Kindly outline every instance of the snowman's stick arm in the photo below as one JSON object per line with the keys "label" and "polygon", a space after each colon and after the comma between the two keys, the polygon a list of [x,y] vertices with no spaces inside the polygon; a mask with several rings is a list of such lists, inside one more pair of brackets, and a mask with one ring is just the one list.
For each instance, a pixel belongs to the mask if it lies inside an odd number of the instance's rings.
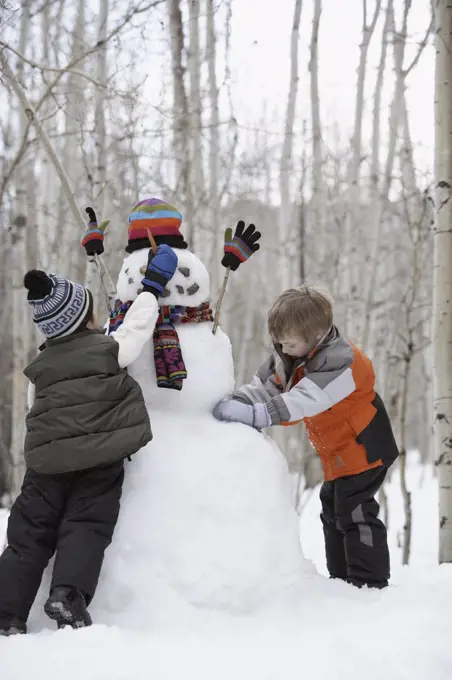
{"label": "snowman's stick arm", "polygon": [[106,280],[106,289],[109,297],[114,300],[116,296],[116,288],[114,284],[107,266],[104,259],[100,256],[95,255],[95,260],[97,261],[99,269],[101,270],[101,279]]}
{"label": "snowman's stick arm", "polygon": [[105,262],[102,257],[95,254],[93,258],[99,277],[102,289],[104,293],[105,301],[110,314],[112,313],[114,306],[114,302],[116,298],[116,290]]}
{"label": "snowman's stick arm", "polygon": [[[101,255],[94,252],[93,254],[88,254],[88,262],[95,265],[108,311],[111,314],[113,310],[116,297],[116,290],[106,265]],[[88,215],[90,223],[97,225],[97,218],[94,210],[92,207],[88,207],[84,210]],[[110,222],[110,220],[104,220],[99,227],[100,232],[104,233]]]}
{"label": "snowman's stick arm", "polygon": [[213,330],[213,334],[215,334],[219,324],[220,310],[223,299],[228,281],[229,276],[231,269],[230,267],[227,267],[222,286],[219,296],[216,308],[214,320]]}
{"label": "snowman's stick arm", "polygon": [[158,249],[157,245],[150,229],[145,230],[147,231],[148,237],[151,244],[152,250],[154,254],[154,256],[157,252],[157,248]]}
{"label": "snowman's stick arm", "polygon": [[236,271],[240,264],[248,260],[251,255],[258,250],[260,246],[257,242],[261,238],[261,233],[256,230],[254,224],[250,224],[245,231],[245,221],[240,220],[237,225],[234,236],[230,227],[225,230],[224,237],[224,255],[221,264],[226,268],[226,272],[220,293],[215,314],[213,332],[215,335],[219,322],[220,309],[225,292],[229,276],[231,270]]}

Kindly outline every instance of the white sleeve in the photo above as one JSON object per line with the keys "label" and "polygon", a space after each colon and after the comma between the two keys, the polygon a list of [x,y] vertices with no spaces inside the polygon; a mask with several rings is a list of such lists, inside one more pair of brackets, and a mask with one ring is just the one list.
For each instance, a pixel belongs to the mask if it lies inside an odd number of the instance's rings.
{"label": "white sleeve", "polygon": [[351,367],[347,368],[341,372],[332,372],[312,373],[309,378],[304,377],[293,387],[287,392],[275,397],[266,405],[272,421],[272,425],[278,425],[282,423],[295,423],[307,417],[310,418],[327,410],[346,398],[355,391],[356,387]]}
{"label": "white sleeve", "polygon": [[282,386],[276,381],[275,372],[275,360],[273,354],[262,364],[252,379],[250,383],[244,385],[234,391],[232,398],[249,404],[262,403],[266,403],[282,392]]}
{"label": "white sleeve", "polygon": [[29,381],[27,393],[27,397],[28,409],[30,410],[32,407],[34,403],[35,395],[35,387],[33,383]]}
{"label": "white sleeve", "polygon": [[146,342],[152,337],[159,312],[157,298],[152,294],[144,290],[133,303],[127,312],[121,326],[114,332],[110,335],[119,343],[118,361],[121,368],[125,368],[136,360],[140,354]]}

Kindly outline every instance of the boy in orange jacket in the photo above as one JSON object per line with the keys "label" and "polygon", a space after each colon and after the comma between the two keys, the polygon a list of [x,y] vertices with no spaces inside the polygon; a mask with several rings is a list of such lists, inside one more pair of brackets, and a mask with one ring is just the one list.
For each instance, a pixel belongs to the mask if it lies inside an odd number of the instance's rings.
{"label": "boy in orange jacket", "polygon": [[331,577],[345,580],[354,585],[382,588],[388,585],[390,566],[386,527],[378,517],[379,509],[375,496],[384,480],[389,467],[398,456],[398,449],[384,404],[374,388],[375,376],[371,361],[364,353],[340,335],[333,323],[333,305],[329,294],[317,287],[304,285],[299,289],[288,289],[276,300],[268,314],[268,328],[274,343],[275,353],[258,370],[251,383],[238,389],[229,400],[222,401],[214,408],[214,416],[221,420],[244,423],[260,429],[275,425],[291,425],[304,421],[311,442],[322,460],[325,480],[320,492],[327,565]]}

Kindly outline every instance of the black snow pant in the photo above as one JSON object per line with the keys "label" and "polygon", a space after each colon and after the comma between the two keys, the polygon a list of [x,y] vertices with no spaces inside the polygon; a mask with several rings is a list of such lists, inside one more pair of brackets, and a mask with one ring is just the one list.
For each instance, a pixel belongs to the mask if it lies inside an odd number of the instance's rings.
{"label": "black snow pant", "polygon": [[330,576],[359,583],[378,583],[388,580],[390,575],[390,562],[386,527],[378,517],[379,505],[375,497],[386,476],[387,467],[381,466],[362,473],[324,482],[321,488],[320,497],[322,508],[321,518],[324,532],[327,566]]}
{"label": "black snow pant", "polygon": [[12,506],[7,529],[7,546],[0,558],[0,621],[7,621],[12,617],[18,617],[26,622],[40,585],[43,573],[51,557],[56,552],[51,588],[58,586],[76,587],[85,594],[87,604],[93,599],[101,569],[105,550],[111,542],[119,511],[124,473],[122,460],[111,465],[56,475],[44,475],[27,469],[20,494]]}

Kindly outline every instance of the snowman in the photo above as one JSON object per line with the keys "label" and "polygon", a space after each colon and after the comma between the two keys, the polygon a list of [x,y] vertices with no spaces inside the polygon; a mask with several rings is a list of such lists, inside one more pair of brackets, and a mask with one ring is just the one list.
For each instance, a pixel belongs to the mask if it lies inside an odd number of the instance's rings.
{"label": "snowman", "polygon": [[[121,511],[111,546],[107,550],[98,590],[90,608],[94,622],[144,629],[152,621],[162,621],[191,607],[247,614],[300,580],[303,572],[312,570],[302,558],[296,513],[291,502],[290,483],[286,461],[272,440],[254,429],[241,424],[220,422],[211,414],[216,404],[234,390],[234,372],[230,340],[219,326],[213,334],[209,275],[203,263],[188,249],[181,232],[182,216],[176,208],[154,197],[137,203],[129,216],[128,245],[117,283],[115,309],[110,318],[109,333],[114,334],[140,290],[152,240],[158,245],[165,243],[174,249],[178,258],[177,270],[159,299],[159,316],[153,336],[128,370],[141,386],[152,425],[153,440],[126,462]],[[257,248],[245,240],[241,226],[225,248],[224,265],[233,270]]]}

